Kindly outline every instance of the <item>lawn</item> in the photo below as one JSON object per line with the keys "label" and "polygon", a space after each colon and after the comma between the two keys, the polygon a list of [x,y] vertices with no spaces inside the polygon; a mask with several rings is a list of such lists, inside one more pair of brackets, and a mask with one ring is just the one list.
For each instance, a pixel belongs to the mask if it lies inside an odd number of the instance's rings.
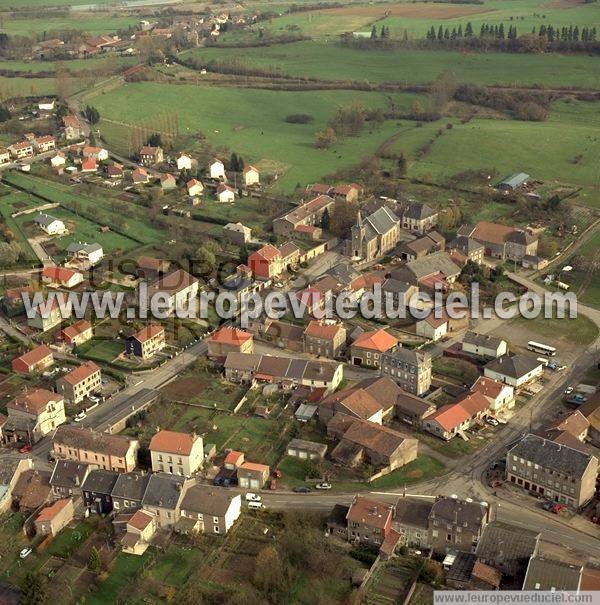
{"label": "lawn", "polygon": [[117,340],[108,340],[95,338],[77,347],[77,353],[85,358],[100,362],[110,363],[118,357],[124,350],[124,345],[123,341]]}
{"label": "lawn", "polygon": [[[21,193],[15,193],[8,196],[0,196],[0,214],[7,226],[13,233],[22,250],[25,262],[32,265],[38,263],[38,259],[35,253],[31,247],[24,232],[22,231],[18,220],[11,217],[15,210],[14,204],[25,204],[29,205],[33,201],[31,197]],[[35,206],[40,202],[37,199]],[[0,266],[2,262],[0,259]]]}
{"label": "lawn", "polygon": [[50,78],[40,78],[10,77],[0,76],[0,101],[17,97],[27,96],[52,95],[56,93],[56,84],[54,79]]}
{"label": "lawn", "polygon": [[[126,154],[129,128],[122,123],[134,124],[177,108],[181,132],[203,132],[215,147],[224,146],[241,154],[246,161],[253,163],[268,161],[279,176],[277,187],[289,191],[299,183],[309,183],[339,169],[353,166],[369,156],[396,131],[395,122],[388,121],[377,127],[366,126],[359,137],[348,137],[336,143],[329,150],[317,150],[314,145],[314,133],[324,128],[338,106],[359,102],[368,107],[389,107],[391,98],[397,107],[409,109],[417,96],[409,94],[396,94],[388,95],[358,91],[306,91],[300,92],[226,88],[204,86],[140,83],[126,85],[89,100],[104,115],[110,115],[110,120],[101,120],[100,127],[103,138]],[[286,116],[295,113],[310,114],[315,119],[309,124],[290,124],[284,121]]]}
{"label": "lawn", "polygon": [[153,551],[150,547],[142,556],[127,555],[122,553],[118,555],[114,561],[110,574],[107,579],[100,584],[96,592],[86,595],[85,603],[89,605],[104,605],[107,603],[117,603],[128,593],[129,587],[147,566],[153,555]]}
{"label": "lawn", "polygon": [[584,315],[580,314],[575,318],[572,319],[567,317],[562,319],[554,318],[548,319],[544,318],[542,313],[537,318],[529,319],[520,316],[512,320],[513,325],[525,327],[528,330],[543,338],[548,339],[551,345],[559,344],[561,342],[578,345],[586,345],[592,343],[598,335],[598,329],[594,322]]}
{"label": "lawn", "polygon": [[[54,256],[55,260],[60,261],[66,259],[66,248],[73,242],[97,243],[101,245],[106,255],[120,251],[127,251],[139,245],[134,240],[113,231],[104,232],[100,231],[100,225],[74,213],[59,207],[47,211],[53,217],[63,220],[70,234],[51,239],[53,243],[59,250]],[[16,222],[22,228],[25,223],[29,223],[34,219],[35,214],[17,216]]]}
{"label": "lawn", "polygon": [[64,529],[56,536],[45,550],[46,553],[66,559],[68,559],[71,555],[87,538],[92,533],[94,528],[88,523],[84,522],[79,523],[75,528],[68,527]]}
{"label": "lawn", "polygon": [[[448,176],[468,170],[495,169],[502,176],[521,171],[526,172],[548,184],[563,184],[586,187],[588,195],[580,200],[589,205],[599,207],[597,158],[600,153],[600,125],[598,121],[598,106],[592,103],[575,102],[556,104],[547,122],[530,122],[510,120],[475,119],[465,124],[456,123],[440,137],[435,140],[429,153],[410,165],[409,175],[441,181]],[[415,144],[415,138],[420,139],[425,132],[432,132],[434,125],[428,125],[407,134],[406,140],[401,136],[393,148],[399,152],[405,145],[409,155]],[[498,153],[510,149],[510,153]]]}
{"label": "lawn", "polygon": [[598,262],[600,246],[600,229],[598,229],[594,235],[583,245],[564,263],[560,266],[564,266],[572,262],[573,256],[582,256],[590,261],[595,262],[593,270],[589,269],[585,270],[577,268],[570,272],[566,273],[561,273],[560,279],[570,285],[570,290],[576,294],[579,302],[598,308],[600,305],[600,280],[598,277]]}
{"label": "lawn", "polygon": [[582,55],[542,54],[476,53],[418,50],[359,50],[342,47],[339,43],[329,42],[304,41],[296,43],[255,48],[198,48],[187,51],[181,55],[195,57],[207,63],[212,60],[234,60],[245,66],[276,70],[285,75],[309,77],[328,80],[368,82],[376,83],[393,82],[404,84],[422,84],[434,81],[441,73],[452,72],[458,82],[467,82],[488,85],[498,84],[513,85],[572,86],[592,89],[600,87],[600,72],[597,57]]}
{"label": "lawn", "polygon": [[[92,36],[113,33],[121,29],[126,29],[130,26],[134,26],[140,19],[135,16],[128,16],[108,13],[104,14],[93,14],[80,17],[71,16],[58,18],[47,17],[41,18],[2,18],[2,31],[12,36],[30,36],[45,33],[47,38],[53,38],[53,32],[57,33],[66,30],[78,30]],[[27,4],[31,0],[23,0]]]}
{"label": "lawn", "polygon": [[116,69],[122,66],[134,64],[138,59],[135,57],[121,57],[114,55],[108,55],[84,59],[78,59],[59,61],[30,61],[6,60],[2,62],[2,69],[7,71],[36,73],[41,72],[52,72],[58,69],[67,70],[72,73],[76,73],[80,71],[90,71],[97,74],[102,72],[111,73]]}
{"label": "lawn", "polygon": [[443,464],[437,460],[427,455],[420,455],[414,460],[403,467],[375,480],[369,484],[371,488],[378,489],[389,489],[398,488],[431,479],[442,474],[445,468]]}
{"label": "lawn", "polygon": [[196,549],[184,548],[171,544],[168,548],[166,552],[161,555],[151,569],[151,574],[152,578],[162,583],[172,586],[179,587],[183,585],[191,574],[198,568],[204,558],[204,553]]}
{"label": "lawn", "polygon": [[115,199],[110,199],[105,190],[98,190],[97,196],[81,193],[77,188],[61,183],[40,178],[20,172],[7,172],[3,177],[5,181],[22,188],[35,195],[42,196],[46,200],[59,203],[62,207],[80,214],[91,217],[101,225],[107,225],[113,230],[140,243],[154,243],[165,240],[164,232],[149,225],[146,209],[129,202]]}

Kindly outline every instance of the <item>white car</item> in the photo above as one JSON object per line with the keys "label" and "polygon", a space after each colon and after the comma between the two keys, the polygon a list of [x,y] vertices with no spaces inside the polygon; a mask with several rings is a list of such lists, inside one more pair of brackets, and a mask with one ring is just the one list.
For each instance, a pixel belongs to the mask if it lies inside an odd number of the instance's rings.
{"label": "white car", "polygon": [[99,403],[100,402],[100,398],[96,396],[92,395],[91,394],[88,398],[91,402],[95,403]]}
{"label": "white car", "polygon": [[322,482],[314,486],[317,489],[324,490],[328,490],[332,488],[332,486],[330,483],[326,482]]}
{"label": "white car", "polygon": [[494,426],[498,426],[499,424],[498,420],[497,420],[494,418],[487,418],[486,421],[489,425]]}
{"label": "white car", "polygon": [[83,421],[86,417],[87,419],[87,414],[83,411],[81,412],[79,412],[74,418],[74,422],[78,422]]}
{"label": "white car", "polygon": [[564,394],[567,395],[568,395],[572,393],[574,389],[572,386],[569,386],[565,389]]}
{"label": "white car", "polygon": [[248,492],[250,493],[246,493],[246,501],[251,502],[261,502],[262,499],[260,495],[253,493]]}
{"label": "white car", "polygon": [[27,557],[31,554],[32,550],[31,548],[25,548],[20,551],[19,555],[21,559],[25,559]]}

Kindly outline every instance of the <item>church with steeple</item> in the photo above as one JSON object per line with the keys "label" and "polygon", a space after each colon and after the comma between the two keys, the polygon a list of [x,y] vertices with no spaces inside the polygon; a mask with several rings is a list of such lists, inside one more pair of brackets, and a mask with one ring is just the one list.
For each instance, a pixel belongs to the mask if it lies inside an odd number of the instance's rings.
{"label": "church with steeple", "polygon": [[346,241],[347,249],[347,255],[362,261],[371,261],[383,256],[395,247],[401,239],[401,221],[388,207],[383,206],[364,219],[359,210],[356,223],[351,228],[350,239]]}

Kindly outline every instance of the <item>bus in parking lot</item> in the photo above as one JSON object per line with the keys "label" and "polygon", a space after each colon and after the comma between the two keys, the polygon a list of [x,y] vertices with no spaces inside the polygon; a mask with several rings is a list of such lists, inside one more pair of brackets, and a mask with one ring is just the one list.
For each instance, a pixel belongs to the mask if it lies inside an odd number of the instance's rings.
{"label": "bus in parking lot", "polygon": [[527,346],[529,350],[533,351],[539,354],[542,354],[548,356],[552,356],[556,355],[556,348],[540,343],[533,341],[529,341]]}

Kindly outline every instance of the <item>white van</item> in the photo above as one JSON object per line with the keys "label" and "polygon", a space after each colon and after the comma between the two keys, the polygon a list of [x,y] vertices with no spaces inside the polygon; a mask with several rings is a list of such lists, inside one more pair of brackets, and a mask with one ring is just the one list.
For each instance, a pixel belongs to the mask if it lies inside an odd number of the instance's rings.
{"label": "white van", "polygon": [[249,501],[248,504],[248,508],[253,509],[261,509],[264,507],[263,506],[262,502],[254,501]]}

